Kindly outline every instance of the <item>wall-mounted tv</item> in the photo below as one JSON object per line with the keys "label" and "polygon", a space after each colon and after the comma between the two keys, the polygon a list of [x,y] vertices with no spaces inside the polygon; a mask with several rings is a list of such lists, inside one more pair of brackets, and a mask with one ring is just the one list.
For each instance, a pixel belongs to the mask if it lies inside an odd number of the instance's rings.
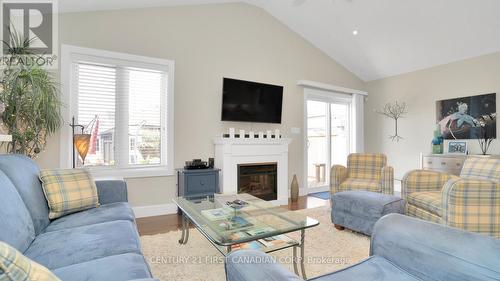
{"label": "wall-mounted tv", "polygon": [[265,123],[281,123],[283,92],[283,87],[281,86],[260,83],[227,78],[223,78],[223,82],[222,121],[258,122]]}

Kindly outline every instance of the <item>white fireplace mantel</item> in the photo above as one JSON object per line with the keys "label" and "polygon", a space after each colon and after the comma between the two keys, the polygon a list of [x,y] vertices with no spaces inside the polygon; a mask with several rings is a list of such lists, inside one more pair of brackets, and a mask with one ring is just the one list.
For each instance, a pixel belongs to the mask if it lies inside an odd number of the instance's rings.
{"label": "white fireplace mantel", "polygon": [[220,189],[223,194],[236,194],[238,191],[238,165],[243,164],[272,163],[277,163],[277,200],[272,202],[279,205],[288,204],[288,147],[292,140],[289,138],[267,139],[253,138],[255,139],[245,138],[227,138],[217,137],[213,139],[215,146],[215,167],[221,169],[220,176]]}

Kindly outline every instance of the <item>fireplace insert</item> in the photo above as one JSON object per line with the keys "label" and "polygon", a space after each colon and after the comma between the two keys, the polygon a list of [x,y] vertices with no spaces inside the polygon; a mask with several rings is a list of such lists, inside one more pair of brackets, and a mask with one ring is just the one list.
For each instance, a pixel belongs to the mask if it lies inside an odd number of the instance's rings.
{"label": "fireplace insert", "polygon": [[242,164],[238,165],[238,193],[247,193],[264,200],[270,201],[271,200],[277,200],[277,163],[257,163],[253,164]]}

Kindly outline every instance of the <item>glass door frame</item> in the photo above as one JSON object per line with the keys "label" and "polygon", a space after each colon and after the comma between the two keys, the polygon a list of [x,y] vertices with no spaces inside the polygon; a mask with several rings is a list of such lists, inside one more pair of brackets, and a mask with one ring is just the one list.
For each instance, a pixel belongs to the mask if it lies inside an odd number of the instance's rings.
{"label": "glass door frame", "polygon": [[[354,135],[356,130],[353,115],[354,110],[353,105],[352,95],[327,91],[318,89],[310,89],[306,88],[304,92],[304,120],[303,149],[304,153],[303,164],[303,168],[304,176],[303,185],[306,189],[308,193],[327,191],[330,189],[330,185],[331,155],[332,151],[331,142],[332,135],[331,134],[332,130],[331,125],[332,118],[331,113],[331,104],[343,104],[348,106],[348,129],[349,133],[348,140],[348,154],[355,150]],[[308,101],[313,101],[324,102],[328,104],[326,111],[326,135],[327,153],[325,173],[325,185],[314,187],[309,188],[308,177],[309,177],[308,168],[309,161],[308,154],[308,114],[307,105]]]}

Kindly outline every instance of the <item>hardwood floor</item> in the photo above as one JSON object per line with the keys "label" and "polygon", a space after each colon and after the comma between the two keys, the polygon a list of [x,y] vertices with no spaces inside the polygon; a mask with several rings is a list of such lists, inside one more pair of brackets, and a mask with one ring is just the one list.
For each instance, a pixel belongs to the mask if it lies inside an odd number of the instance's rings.
{"label": "hardwood floor", "polygon": [[[182,225],[181,217],[175,213],[171,215],[165,215],[152,217],[142,218],[137,219],[138,228],[140,235],[151,235],[173,231],[180,229]],[[314,197],[308,196],[301,196],[298,201],[293,203],[289,201],[288,208],[291,210],[296,210],[312,208],[320,207],[329,204],[328,200],[325,200]]]}

